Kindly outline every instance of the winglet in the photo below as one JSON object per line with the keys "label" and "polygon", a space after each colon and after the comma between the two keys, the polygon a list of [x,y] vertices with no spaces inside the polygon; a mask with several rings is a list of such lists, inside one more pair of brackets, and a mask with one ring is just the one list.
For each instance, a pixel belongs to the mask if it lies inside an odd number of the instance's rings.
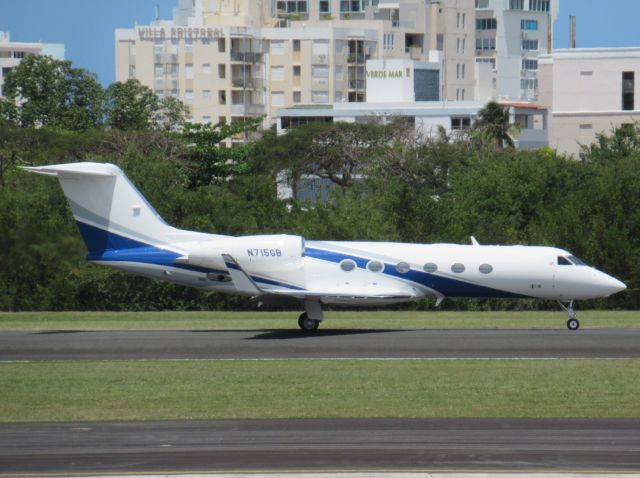
{"label": "winglet", "polygon": [[248,275],[231,255],[227,254],[222,254],[222,257],[228,270],[234,285],[239,293],[253,296],[265,294],[263,293],[265,292],[260,289],[252,278]]}
{"label": "winglet", "polygon": [[478,246],[480,245],[476,238],[474,236],[470,236],[471,242],[473,246]]}

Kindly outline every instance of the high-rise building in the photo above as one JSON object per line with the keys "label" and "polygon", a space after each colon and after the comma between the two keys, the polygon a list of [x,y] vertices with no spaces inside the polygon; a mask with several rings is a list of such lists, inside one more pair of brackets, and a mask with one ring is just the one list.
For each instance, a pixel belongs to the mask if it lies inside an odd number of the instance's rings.
{"label": "high-rise building", "polygon": [[49,55],[56,59],[63,60],[65,55],[65,49],[63,44],[32,43],[22,42],[10,42],[10,32],[0,31],[0,97],[2,97],[2,87],[4,83],[4,77],[21,62],[24,57],[30,54],[34,54]]}
{"label": "high-rise building", "polygon": [[[304,0],[287,1],[264,0],[179,0],[171,21],[157,19],[148,26],[116,30],[116,80],[136,78],[162,96],[173,95],[188,104],[190,120],[201,122],[233,121],[263,115],[271,122],[279,109],[303,104],[314,105],[366,101],[367,60],[409,59],[421,65],[438,63],[441,69],[436,73],[421,66],[415,68],[431,86],[437,83],[439,91],[436,99],[430,94],[429,99],[456,101],[484,100],[488,97],[522,99],[522,80],[536,79],[530,72],[538,51],[546,50],[550,0],[541,0],[543,12],[538,12],[538,0],[520,0],[527,4],[521,12],[504,0]],[[525,35],[519,18],[538,22],[536,49],[523,51]],[[542,30],[545,37],[537,39]]]}

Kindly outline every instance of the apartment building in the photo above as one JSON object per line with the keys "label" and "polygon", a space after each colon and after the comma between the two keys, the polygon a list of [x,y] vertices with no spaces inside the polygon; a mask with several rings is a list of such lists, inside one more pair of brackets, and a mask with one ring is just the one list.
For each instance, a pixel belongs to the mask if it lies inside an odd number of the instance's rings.
{"label": "apartment building", "polygon": [[24,57],[30,54],[36,54],[49,55],[56,59],[63,60],[65,55],[65,49],[63,44],[32,43],[22,42],[11,42],[10,37],[10,32],[0,31],[0,97],[2,97],[2,87],[4,83],[4,77],[21,62]]}
{"label": "apartment building", "polygon": [[[270,124],[279,109],[301,105],[327,105],[335,103],[360,103],[366,101],[367,60],[399,59],[428,64],[437,52],[441,68],[437,82],[440,89],[436,100],[461,101],[485,101],[490,98],[513,99],[533,99],[537,96],[534,61],[539,51],[546,51],[548,38],[546,32],[552,20],[551,9],[560,0],[520,0],[522,7],[514,0],[276,0],[179,0],[171,20],[157,20],[146,26],[116,30],[116,80],[136,78],[162,96],[173,95],[188,104],[190,120],[201,122],[235,121],[264,114]],[[520,21],[537,21],[536,44],[522,42],[534,23],[521,23],[528,29],[525,36]],[[536,93],[523,96],[521,85]]]}
{"label": "apartment building", "polygon": [[553,43],[553,25],[558,16],[560,0],[475,0],[476,14],[476,36],[475,40],[476,60],[476,98],[482,102],[490,99],[536,101],[538,97],[538,56],[551,50]]}
{"label": "apartment building", "polygon": [[640,103],[634,99],[640,95],[640,87],[636,81],[636,73],[640,71],[640,48],[597,48],[593,49],[561,49],[540,57],[540,102],[549,110],[549,146],[564,154],[578,156],[581,146],[593,143],[598,133],[609,133],[615,128],[626,124],[633,125],[640,121]]}

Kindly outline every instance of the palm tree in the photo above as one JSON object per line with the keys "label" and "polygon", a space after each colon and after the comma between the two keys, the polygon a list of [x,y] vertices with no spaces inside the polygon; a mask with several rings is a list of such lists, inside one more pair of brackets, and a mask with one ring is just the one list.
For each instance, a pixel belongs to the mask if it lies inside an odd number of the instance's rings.
{"label": "palm tree", "polygon": [[495,144],[500,150],[506,145],[511,148],[515,147],[514,141],[509,132],[513,125],[509,125],[509,112],[508,107],[504,107],[493,101],[491,101],[483,108],[478,112],[478,119],[473,128],[480,133],[481,138],[487,142]]}

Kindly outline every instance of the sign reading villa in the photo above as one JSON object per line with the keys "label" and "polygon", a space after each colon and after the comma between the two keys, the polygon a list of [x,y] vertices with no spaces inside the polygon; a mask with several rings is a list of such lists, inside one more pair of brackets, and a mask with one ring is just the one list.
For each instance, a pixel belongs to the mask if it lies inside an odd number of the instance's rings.
{"label": "sign reading villa", "polygon": [[366,74],[367,78],[374,79],[399,79],[403,78],[403,72],[400,68],[399,70],[377,70],[367,71]]}
{"label": "sign reading villa", "polygon": [[181,38],[202,39],[210,38],[209,39],[224,37],[224,31],[220,28],[212,28],[208,27],[204,28],[190,27],[173,27],[169,28],[159,27],[139,27],[137,29],[139,40],[146,40],[172,38],[177,39]]}

